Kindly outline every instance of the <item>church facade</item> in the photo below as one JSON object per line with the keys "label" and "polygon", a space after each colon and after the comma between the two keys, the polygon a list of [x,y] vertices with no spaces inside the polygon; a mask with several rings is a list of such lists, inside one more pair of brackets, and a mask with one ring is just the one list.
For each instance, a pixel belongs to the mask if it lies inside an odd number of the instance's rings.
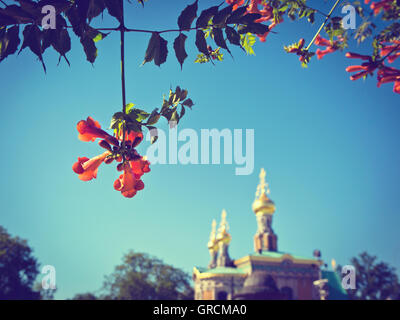
{"label": "church facade", "polygon": [[272,227],[272,221],[276,208],[274,203],[269,197],[269,188],[265,180],[266,174],[263,168],[260,174],[260,182],[257,188],[256,197],[252,206],[257,222],[257,230],[254,236],[254,253],[235,260],[231,259],[229,255],[229,245],[231,241],[226,211],[223,210],[220,224],[217,231],[217,222],[213,220],[208,248],[211,259],[207,268],[195,267],[193,271],[194,288],[196,300],[222,300],[245,299],[298,299],[302,300],[321,299],[347,299],[346,293],[341,286],[339,276],[333,271],[322,270],[323,262],[318,257],[308,258],[290,254],[278,250],[278,238]]}

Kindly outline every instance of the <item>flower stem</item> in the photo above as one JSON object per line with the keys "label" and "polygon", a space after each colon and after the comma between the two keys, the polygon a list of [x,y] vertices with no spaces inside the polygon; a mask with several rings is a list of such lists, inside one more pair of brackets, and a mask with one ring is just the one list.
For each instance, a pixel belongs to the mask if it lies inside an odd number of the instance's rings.
{"label": "flower stem", "polygon": [[[121,73],[122,93],[122,111],[125,115],[126,111],[126,97],[125,76],[125,33],[126,29],[124,23],[124,1],[121,1],[122,9],[122,19],[121,24],[119,28],[121,41],[120,48],[121,46]],[[124,120],[123,127],[123,134],[122,143],[123,151],[125,148],[126,125],[125,121]],[[125,156],[122,152],[123,162],[125,161]]]}
{"label": "flower stem", "polygon": [[341,0],[337,0],[336,2],[326,17],[324,22],[322,24],[317,32],[309,44],[306,48],[305,50],[308,51],[324,27],[335,9]]}

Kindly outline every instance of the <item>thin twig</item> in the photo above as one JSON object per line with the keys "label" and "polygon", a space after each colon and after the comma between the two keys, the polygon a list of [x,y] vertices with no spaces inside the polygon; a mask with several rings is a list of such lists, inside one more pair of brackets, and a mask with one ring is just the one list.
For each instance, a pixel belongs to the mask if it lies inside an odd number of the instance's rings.
{"label": "thin twig", "polygon": [[325,21],[324,21],[315,35],[308,46],[307,46],[305,50],[308,51],[314,42],[315,40],[318,36],[329,19],[332,14],[334,10],[337,6],[341,0],[337,0],[333,7],[332,8],[329,13],[326,17]]}

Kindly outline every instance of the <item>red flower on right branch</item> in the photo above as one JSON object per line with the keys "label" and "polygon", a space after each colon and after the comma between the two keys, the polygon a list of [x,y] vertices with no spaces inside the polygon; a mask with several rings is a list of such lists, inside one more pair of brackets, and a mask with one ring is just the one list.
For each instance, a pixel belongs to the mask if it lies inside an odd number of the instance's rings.
{"label": "red flower on right branch", "polygon": [[318,35],[314,42],[317,46],[321,46],[326,48],[323,50],[319,49],[319,47],[316,51],[316,54],[318,58],[318,59],[322,59],[326,54],[332,53],[340,49],[340,44],[345,40],[341,37],[338,37],[338,39],[334,41],[331,41],[322,37]]}

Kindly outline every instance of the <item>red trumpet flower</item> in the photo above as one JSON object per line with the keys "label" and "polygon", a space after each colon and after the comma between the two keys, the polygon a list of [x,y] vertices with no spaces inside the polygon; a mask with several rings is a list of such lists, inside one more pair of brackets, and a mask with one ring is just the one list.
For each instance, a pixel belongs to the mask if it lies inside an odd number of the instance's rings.
{"label": "red trumpet flower", "polygon": [[79,157],[77,162],[73,164],[73,171],[78,174],[79,179],[83,181],[87,181],[92,180],[92,179],[97,177],[97,174],[99,166],[103,163],[106,157],[112,153],[109,152],[104,152],[104,153],[95,157],[91,159],[90,159],[86,157]]}
{"label": "red trumpet flower", "polygon": [[129,162],[126,162],[123,169],[124,173],[120,175],[118,179],[114,181],[114,186],[115,190],[120,191],[123,196],[129,198],[131,198],[136,195],[137,191],[141,190],[144,188],[144,184],[140,179],[136,178],[136,176],[133,171]]}
{"label": "red trumpet flower", "polygon": [[97,137],[98,138],[106,140],[109,143],[114,144],[112,145],[118,146],[119,144],[116,138],[108,134],[108,133],[101,129],[100,123],[96,121],[91,117],[89,116],[86,121],[84,120],[79,121],[77,125],[77,131],[78,129],[79,134],[78,138],[82,141],[95,141]]}

